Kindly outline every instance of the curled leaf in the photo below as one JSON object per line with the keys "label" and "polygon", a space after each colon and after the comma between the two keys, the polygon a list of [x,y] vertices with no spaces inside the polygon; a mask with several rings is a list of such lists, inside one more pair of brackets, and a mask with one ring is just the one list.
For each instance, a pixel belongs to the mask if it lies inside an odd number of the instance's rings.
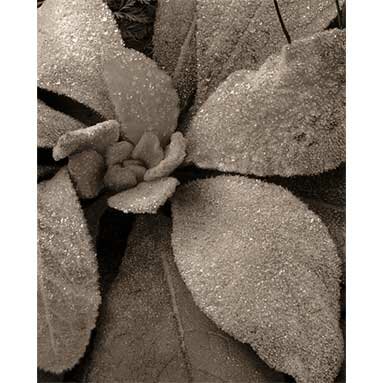
{"label": "curled leaf", "polygon": [[175,0],[169,1],[163,0],[159,0],[156,12],[156,19],[154,29],[153,41],[154,47],[154,58],[163,69],[172,77],[173,83],[177,91],[181,101],[181,106],[185,105],[190,97],[194,92],[196,88],[196,21],[197,17],[196,10],[196,6],[197,0]]}
{"label": "curled leaf", "polygon": [[144,176],[145,181],[150,181],[159,178],[169,176],[177,167],[181,165],[186,155],[186,141],[184,137],[181,132],[177,132],[172,135],[170,144],[167,147],[165,153],[165,158],[159,163],[154,167],[147,170]]}
{"label": "curled leaf", "polygon": [[174,193],[179,182],[176,178],[168,177],[152,181],[142,182],[135,187],[119,193],[113,196],[108,199],[108,205],[113,208],[121,211],[125,213],[133,213],[137,214],[148,213],[154,214]]}
{"label": "curled leaf", "polygon": [[64,94],[82,103],[100,113],[107,119],[115,118],[113,106],[109,98],[102,75],[103,62],[126,52],[119,32],[110,10],[103,0],[46,0],[38,10],[38,86],[53,91],[59,94]]}
{"label": "curled leaf", "polygon": [[297,41],[284,47],[280,55],[270,57],[258,71],[238,71],[231,75],[204,104],[195,118],[187,136],[189,144],[188,150],[191,160],[202,168],[212,168],[223,171],[262,176],[279,175],[285,176],[317,174],[336,167],[345,160],[345,32],[336,29],[320,33],[306,39]]}
{"label": "curled leaf", "polygon": [[121,124],[121,134],[123,139],[137,144],[144,132],[148,131],[157,135],[162,145],[165,145],[176,128],[179,111],[177,93],[173,87],[170,77],[163,71],[158,68],[155,62],[143,54],[133,50],[127,50],[125,54],[106,63],[104,69],[104,76],[111,99],[115,107],[116,114]]}
{"label": "curled leaf", "polygon": [[53,109],[38,99],[37,124],[37,141],[38,147],[47,148],[51,148],[55,146],[59,137],[68,131],[80,129],[85,127],[85,125],[69,116]]}
{"label": "curled leaf", "polygon": [[53,150],[53,157],[56,161],[64,158],[74,153],[77,153],[88,149],[95,150],[101,154],[104,154],[109,146],[118,141],[120,133],[119,128],[120,127],[119,122],[112,120],[102,122],[90,127],[69,132],[61,136]]}
{"label": "curled leaf", "polygon": [[272,367],[293,376],[297,382],[321,383],[334,381],[343,360],[343,340],[339,322],[339,307],[341,263],[327,229],[318,217],[289,192],[279,186],[239,176],[222,176],[214,178],[196,181],[180,188],[172,200],[173,231],[172,242],[176,262],[179,270],[197,305],[221,328],[242,342],[249,343],[263,360]]}
{"label": "curled leaf", "polygon": [[[269,56],[278,52],[286,42],[273,2],[269,0],[222,0],[218,2],[209,0],[197,0],[197,55],[198,71],[197,104],[202,104],[207,98],[229,74],[237,70],[246,69],[257,70],[266,60]],[[307,37],[317,32],[323,31],[338,14],[334,0],[278,0],[279,6],[286,27],[293,41]]]}
{"label": "curled leaf", "polygon": [[95,325],[100,299],[96,258],[81,207],[67,171],[64,167],[50,180],[39,184],[38,189],[38,335],[38,366],[44,370],[56,373],[72,368],[83,355],[89,340],[91,331]]}
{"label": "curled leaf", "polygon": [[195,305],[175,266],[170,242],[171,222],[168,217],[142,215],[137,218],[128,239],[127,250],[117,277],[111,286],[101,310],[100,324],[95,339],[91,360],[85,380],[93,383],[158,382],[175,382],[179,383],[194,382],[214,383],[220,382],[263,383],[284,382],[284,377],[268,368],[249,347],[236,341],[219,330]]}
{"label": "curled leaf", "polygon": [[132,159],[140,160],[142,162],[149,168],[156,166],[159,162],[163,159],[164,155],[159,139],[157,135],[151,132],[145,132],[142,136],[137,144],[134,149],[132,155]]}

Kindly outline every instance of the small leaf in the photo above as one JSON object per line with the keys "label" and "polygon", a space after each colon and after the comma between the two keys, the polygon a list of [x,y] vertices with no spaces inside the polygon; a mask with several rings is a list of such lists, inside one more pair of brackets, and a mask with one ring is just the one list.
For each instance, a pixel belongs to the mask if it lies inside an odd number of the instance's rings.
{"label": "small leaf", "polygon": [[171,177],[167,177],[151,181],[139,183],[136,187],[124,191],[113,196],[108,199],[108,205],[113,208],[121,211],[125,213],[133,213],[137,214],[148,213],[154,214],[174,193],[179,183],[177,179]]}
{"label": "small leaf", "polygon": [[203,168],[213,168],[221,171],[262,176],[280,175],[284,176],[317,174],[338,167],[345,159],[345,32],[335,29],[330,31],[319,33],[307,39],[296,41],[284,47],[280,55],[273,56],[257,71],[239,71],[232,74],[205,103],[196,116],[187,135],[189,157],[194,163]]}
{"label": "small leaf", "polygon": [[121,134],[123,139],[137,144],[144,132],[148,131],[157,135],[162,145],[167,145],[171,134],[175,131],[179,112],[177,92],[173,87],[170,77],[163,71],[158,68],[155,62],[139,52],[129,49],[124,55],[106,63],[104,69],[104,76],[111,99],[115,107],[116,114],[121,124]]}
{"label": "small leaf", "polygon": [[129,158],[133,150],[134,146],[129,142],[125,141],[121,141],[114,144],[113,144],[107,148],[105,158],[106,156],[106,162],[107,166],[115,165],[116,164],[120,163]]}
{"label": "small leaf", "polygon": [[102,156],[94,150],[86,150],[70,156],[68,163],[68,171],[72,180],[78,195],[82,199],[91,199],[96,197],[102,189],[105,169],[104,161]]}
{"label": "small leaf", "polygon": [[284,377],[268,368],[249,347],[236,341],[219,330],[195,305],[176,268],[171,250],[170,234],[171,228],[170,219],[162,216],[145,216],[138,216],[128,240],[127,251],[120,267],[119,274],[111,286],[101,310],[100,319],[86,381],[97,383],[154,382],[175,382],[179,383],[194,382],[215,383],[219,382],[268,383],[284,382]]}
{"label": "small leaf", "polygon": [[112,191],[119,192],[129,188],[135,187],[137,184],[137,179],[135,174],[132,170],[127,167],[123,167],[120,163],[109,167],[106,172],[104,179],[104,183],[107,188]]}
{"label": "small leaf", "polygon": [[164,157],[164,153],[157,135],[151,132],[145,132],[141,137],[134,149],[132,153],[132,159],[140,160],[144,163],[147,168],[155,167]]}
{"label": "small leaf", "polygon": [[147,170],[144,176],[145,181],[149,181],[163,177],[169,176],[177,167],[181,165],[186,155],[186,141],[183,135],[179,132],[175,132],[171,137],[171,142],[167,147],[165,153],[165,158],[156,166]]}
{"label": "small leaf", "polygon": [[95,150],[101,154],[104,154],[109,146],[118,141],[120,134],[119,128],[120,128],[119,122],[112,120],[102,122],[90,127],[68,132],[61,136],[53,150],[53,158],[57,161],[66,157],[74,153],[77,153],[88,149]]}
{"label": "small leaf", "polygon": [[38,219],[39,223],[38,250],[38,366],[47,371],[58,373],[73,367],[82,356],[89,341],[91,330],[94,328],[100,302],[96,256],[92,246],[85,219],[67,170],[63,168],[51,180],[38,184]]}
{"label": "small leaf", "polygon": [[126,52],[119,32],[110,9],[102,0],[47,0],[38,10],[38,86],[57,93],[66,95],[82,103],[100,113],[107,119],[115,118],[113,106],[109,98],[102,75],[103,62]]}
{"label": "small leaf", "polygon": [[47,148],[51,148],[55,146],[60,136],[69,131],[80,129],[85,127],[85,125],[69,116],[53,109],[38,99],[37,124],[37,143],[38,147]]}
{"label": "small leaf", "polygon": [[278,186],[239,176],[221,176],[214,178],[196,181],[181,187],[172,200],[173,233],[172,242],[176,262],[180,272],[196,303],[219,327],[244,343],[249,343],[262,359],[272,367],[293,376],[300,383],[323,383],[335,380],[343,359],[343,340],[339,322],[339,308],[341,263],[327,229],[318,217],[289,192]]}
{"label": "small leaf", "polygon": [[159,0],[157,5],[156,16],[153,39],[154,49],[154,58],[163,69],[172,77],[174,85],[178,92],[181,102],[181,107],[185,106],[188,100],[192,95],[196,88],[196,21],[197,17],[196,10],[196,0],[175,0],[169,1],[163,0]]}
{"label": "small leaf", "polygon": [[[279,22],[275,7],[272,0],[222,0],[218,2],[207,0],[197,0],[197,53],[198,73],[197,102],[200,106],[207,98],[232,72],[243,69],[257,70],[266,60],[269,56],[278,52],[286,43],[286,39]],[[292,40],[302,39],[325,29],[336,16],[337,12],[334,0],[278,0],[279,6],[284,22]]]}

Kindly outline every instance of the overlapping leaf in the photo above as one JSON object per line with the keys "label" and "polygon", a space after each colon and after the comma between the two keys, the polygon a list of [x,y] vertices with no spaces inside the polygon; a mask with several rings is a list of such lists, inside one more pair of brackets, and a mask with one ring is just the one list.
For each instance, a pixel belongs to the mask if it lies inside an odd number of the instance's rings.
{"label": "overlapping leaf", "polygon": [[316,174],[335,168],[345,160],[345,32],[338,30],[330,30],[285,46],[280,54],[271,56],[258,71],[239,71],[232,74],[205,103],[196,116],[187,134],[189,158],[200,167],[261,176],[279,175],[286,176]]}
{"label": "overlapping leaf", "polygon": [[38,366],[47,371],[59,373],[74,366],[84,353],[90,337],[90,332],[94,328],[100,301],[96,258],[81,207],[67,171],[64,167],[50,180],[39,184],[38,195],[38,226],[39,230],[38,245]]}
{"label": "overlapping leaf", "polygon": [[319,218],[289,192],[278,186],[238,176],[222,176],[215,178],[196,181],[181,187],[173,198],[172,208],[173,222],[172,244],[176,262],[181,274],[199,307],[221,328],[242,342],[249,343],[269,365],[294,377],[297,382],[321,383],[334,381],[343,360],[343,341],[339,321],[339,307],[341,263],[328,231]]}
{"label": "overlapping leaf", "polygon": [[108,199],[108,205],[113,208],[121,211],[125,213],[131,213],[140,214],[147,213],[152,214],[156,213],[161,206],[173,195],[179,183],[178,180],[172,177],[165,177],[151,181],[145,181],[140,183],[135,187],[116,194]]}
{"label": "overlapping leaf", "polygon": [[106,63],[104,69],[104,75],[111,99],[115,107],[116,114],[121,125],[121,138],[130,141],[136,145],[144,132],[149,131],[155,133],[163,145],[167,144],[171,135],[176,129],[179,110],[177,93],[172,84],[171,78],[163,71],[158,68],[155,62],[139,52],[132,50],[127,50],[125,54]]}
{"label": "overlapping leaf", "polygon": [[60,136],[69,131],[80,129],[86,126],[85,125],[69,116],[53,109],[38,99],[37,118],[38,116],[37,125],[37,143],[38,147],[51,148],[55,145]]}
{"label": "overlapping leaf", "polygon": [[283,376],[267,368],[250,348],[236,341],[219,330],[195,305],[175,266],[171,250],[170,237],[171,224],[168,218],[161,216],[139,216],[128,240],[127,252],[121,265],[119,274],[110,289],[101,312],[100,325],[95,340],[94,347],[86,381],[93,382],[165,382],[212,382],[274,383],[284,381]]}
{"label": "overlapping leaf", "polygon": [[[228,75],[235,71],[242,69],[248,69],[257,70],[271,54],[277,53],[286,42],[273,2],[269,0],[197,0],[197,53],[198,75],[197,98],[198,105],[204,102],[207,98]],[[337,15],[335,0],[278,0],[279,5],[283,19],[292,40],[302,39],[315,33],[324,30]]]}
{"label": "overlapping leaf", "polygon": [[38,83],[40,87],[68,96],[92,108],[106,118],[114,119],[114,110],[108,95],[102,75],[102,69],[105,61],[122,54],[126,51],[123,44],[118,28],[108,7],[102,0],[46,0],[38,10]]}
{"label": "overlapping leaf", "polygon": [[154,47],[154,58],[159,64],[172,78],[181,100],[181,106],[184,106],[189,98],[194,92],[196,88],[196,31],[197,19],[196,6],[197,0],[159,0],[157,5],[155,26],[153,39]]}

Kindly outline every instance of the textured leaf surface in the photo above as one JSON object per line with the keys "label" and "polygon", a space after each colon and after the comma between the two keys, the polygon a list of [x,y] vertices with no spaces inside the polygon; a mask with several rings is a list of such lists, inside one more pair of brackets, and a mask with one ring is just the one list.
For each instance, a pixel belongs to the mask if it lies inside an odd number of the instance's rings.
{"label": "textured leaf surface", "polygon": [[116,194],[108,199],[108,205],[113,208],[121,211],[125,213],[133,213],[137,214],[148,213],[154,214],[174,193],[178,184],[179,184],[178,180],[172,177],[163,178],[151,181],[145,181],[140,183],[135,187]]}
{"label": "textured leaf surface", "polygon": [[38,147],[47,148],[51,148],[55,146],[59,137],[68,131],[80,129],[85,127],[85,125],[69,116],[62,113],[51,108],[40,100],[38,100],[37,123],[37,141]]}
{"label": "textured leaf surface", "polygon": [[126,52],[120,34],[111,12],[103,0],[46,0],[38,10],[38,86],[60,94],[64,94],[92,108],[108,119],[114,119],[114,110],[108,95],[102,75],[103,62]]}
{"label": "textured leaf surface", "polygon": [[100,323],[86,381],[93,382],[174,382],[181,383],[192,382],[215,383],[219,382],[264,383],[284,383],[284,377],[268,368],[249,347],[236,341],[218,329],[195,305],[175,266],[171,250],[170,237],[171,224],[170,219],[160,216],[145,216],[138,217],[128,240],[127,252],[121,265],[119,274],[110,289],[101,310]]}
{"label": "textured leaf surface", "polygon": [[177,167],[181,165],[186,155],[186,140],[181,132],[175,132],[171,137],[171,143],[167,146],[164,159],[156,166],[152,168],[147,170],[144,176],[145,181],[150,181],[159,178],[169,176]]}
{"label": "textured leaf surface", "polygon": [[171,78],[163,71],[158,68],[156,63],[141,53],[133,50],[127,50],[125,55],[109,61],[105,64],[104,75],[111,99],[115,107],[116,114],[122,126],[121,131],[122,139],[130,141],[136,145],[144,132],[149,131],[155,133],[163,145],[167,144],[171,135],[176,129],[179,110],[177,93],[172,84]]}
{"label": "textured leaf surface", "polygon": [[330,30],[285,46],[280,55],[273,56],[257,71],[239,71],[232,74],[205,103],[195,118],[187,137],[189,142],[188,152],[192,161],[202,168],[212,168],[223,171],[263,176],[278,175],[286,176],[316,174],[336,167],[345,160],[345,32],[338,30]]}
{"label": "textured leaf surface", "polygon": [[[273,2],[269,0],[197,0],[197,52],[198,74],[197,101],[200,105],[230,73],[242,69],[248,69],[257,70],[271,54],[277,53],[287,41],[281,28]],[[279,5],[283,19],[292,40],[302,39],[315,33],[324,30],[337,15],[335,0],[278,0]]]}
{"label": "textured leaf surface", "polygon": [[44,370],[59,373],[74,366],[83,354],[89,341],[90,332],[94,328],[100,301],[96,258],[81,207],[67,171],[64,167],[50,180],[39,184],[38,193],[38,225],[39,230],[38,241],[38,366]]}
{"label": "textured leaf surface", "polygon": [[159,0],[156,12],[156,17],[153,40],[154,48],[154,57],[160,67],[164,69],[172,78],[181,100],[181,105],[184,106],[189,98],[194,92],[196,88],[196,29],[197,23],[196,4],[197,0]]}
{"label": "textured leaf surface", "polygon": [[343,280],[345,276],[345,266],[346,256],[345,252],[346,238],[346,213],[344,208],[342,208],[326,204],[321,201],[311,200],[305,200],[310,209],[318,215],[321,219],[328,229],[331,236],[337,248],[337,252],[342,262],[343,270]]}
{"label": "textured leaf surface", "polygon": [[101,154],[104,154],[109,146],[118,141],[120,134],[119,130],[120,126],[118,122],[114,120],[108,120],[86,128],[68,132],[61,136],[58,141],[53,150],[53,157],[56,161],[64,158],[74,153],[80,152],[84,150],[91,149],[95,150]]}
{"label": "textured leaf surface", "polygon": [[339,322],[339,284],[341,276],[341,263],[327,229],[318,217],[289,192],[279,186],[237,176],[221,176],[216,178],[196,181],[180,188],[172,200],[173,231],[172,242],[176,263],[197,304],[218,326],[242,342],[249,343],[269,365],[294,377],[297,382],[323,383],[335,380],[343,358],[343,340]]}

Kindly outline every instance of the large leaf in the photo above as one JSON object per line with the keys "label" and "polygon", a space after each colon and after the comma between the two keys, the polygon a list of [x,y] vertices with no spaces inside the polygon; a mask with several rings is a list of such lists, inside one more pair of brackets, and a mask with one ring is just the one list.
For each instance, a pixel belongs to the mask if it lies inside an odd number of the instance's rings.
{"label": "large leaf", "polygon": [[127,252],[121,264],[119,274],[109,290],[100,314],[100,324],[95,339],[91,362],[85,380],[93,383],[144,382],[215,382],[268,383],[284,382],[284,377],[266,367],[249,347],[236,341],[222,332],[196,307],[175,266],[171,250],[170,237],[171,226],[170,219],[162,216],[145,216],[138,217],[128,240]]}
{"label": "large leaf", "polygon": [[102,75],[102,70],[104,61],[116,56],[123,54],[126,50],[123,45],[120,34],[111,12],[103,0],[46,0],[38,10],[38,83],[40,87],[53,91],[60,94],[64,94],[92,108],[108,119],[114,118],[114,111]]}
{"label": "large leaf", "polygon": [[343,359],[343,340],[339,322],[339,307],[341,264],[334,244],[321,220],[300,201],[280,186],[238,176],[221,176],[214,178],[196,181],[179,188],[173,199],[172,207],[173,225],[172,244],[176,262],[181,274],[199,307],[221,328],[242,342],[249,343],[269,365],[292,376],[300,383],[326,383],[335,379]]}
{"label": "large leaf", "polygon": [[100,301],[96,258],[81,207],[67,171],[64,167],[50,180],[39,184],[38,191],[38,302],[38,366],[47,371],[59,373],[74,366],[84,353],[89,340],[91,330],[94,328]]}
{"label": "large leaf", "polygon": [[156,12],[156,17],[153,40],[154,48],[154,58],[159,64],[172,78],[181,100],[181,106],[184,106],[189,98],[194,92],[196,87],[196,31],[197,19],[196,6],[197,0],[159,0]]}
{"label": "large leaf", "polygon": [[[286,42],[273,2],[269,0],[223,0],[219,1],[203,0],[197,0],[197,59],[198,77],[197,98],[199,105],[207,98],[228,75],[236,70],[247,69],[257,70],[271,54],[277,53]],[[292,40],[302,39],[315,33],[324,30],[337,15],[335,0],[278,0],[282,16]]]}
{"label": "large leaf", "polygon": [[189,142],[188,151],[190,159],[202,168],[212,168],[223,171],[263,176],[278,175],[284,176],[317,174],[338,167],[345,159],[345,32],[338,29],[316,34],[309,38],[297,41],[285,46],[279,55],[271,56],[258,71],[239,71],[232,74],[228,78],[205,103],[196,116],[187,136]]}
{"label": "large leaf", "polygon": [[160,70],[155,62],[139,52],[130,49],[126,51],[125,55],[109,61],[105,64],[104,75],[111,99],[115,107],[116,114],[121,124],[121,138],[137,144],[144,132],[148,131],[156,134],[160,140],[163,146],[167,144],[171,135],[176,130],[179,111],[177,93],[172,84],[171,78],[164,71]]}

